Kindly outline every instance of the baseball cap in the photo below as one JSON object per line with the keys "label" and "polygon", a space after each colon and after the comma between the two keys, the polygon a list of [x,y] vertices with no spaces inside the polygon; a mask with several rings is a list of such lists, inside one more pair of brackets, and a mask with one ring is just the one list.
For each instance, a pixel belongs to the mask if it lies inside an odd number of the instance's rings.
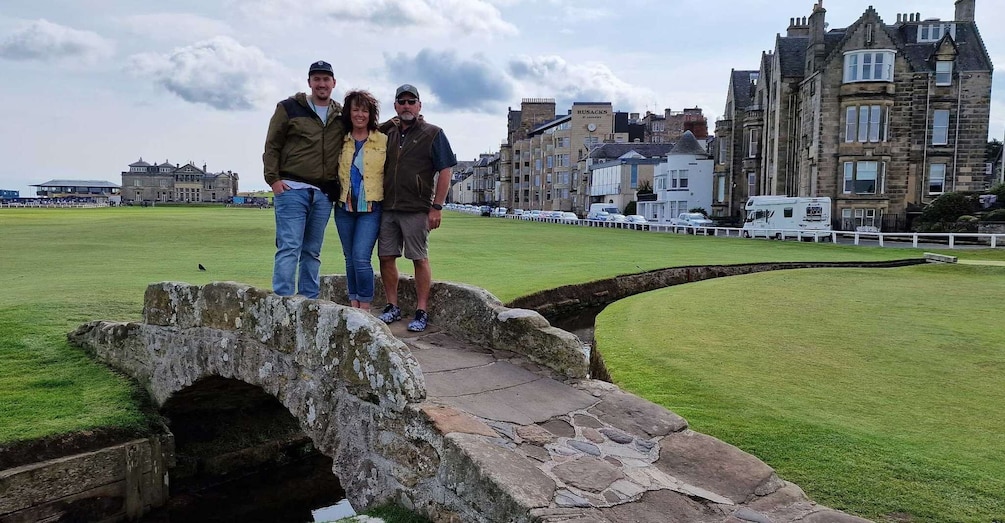
{"label": "baseball cap", "polygon": [[397,88],[395,98],[399,98],[402,94],[406,93],[414,95],[416,99],[420,99],[418,91],[416,87],[410,84],[403,84]]}
{"label": "baseball cap", "polygon": [[326,73],[334,77],[333,70],[331,64],[327,62],[320,60],[311,64],[308,75],[310,75],[316,72]]}

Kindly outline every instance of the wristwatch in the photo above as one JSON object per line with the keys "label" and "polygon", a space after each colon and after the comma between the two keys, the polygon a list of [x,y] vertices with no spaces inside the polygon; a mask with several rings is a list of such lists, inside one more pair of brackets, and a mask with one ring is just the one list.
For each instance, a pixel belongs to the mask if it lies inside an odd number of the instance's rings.
{"label": "wristwatch", "polygon": [[439,204],[433,203],[432,202],[431,206],[433,209],[438,210],[442,210],[443,208],[443,206]]}

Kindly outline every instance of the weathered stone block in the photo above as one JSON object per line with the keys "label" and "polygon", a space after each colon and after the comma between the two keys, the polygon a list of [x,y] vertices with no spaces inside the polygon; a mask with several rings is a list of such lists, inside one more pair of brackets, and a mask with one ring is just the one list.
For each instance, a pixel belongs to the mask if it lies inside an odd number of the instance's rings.
{"label": "weathered stone block", "polygon": [[660,406],[632,394],[618,390],[606,393],[601,397],[602,401],[588,411],[603,421],[626,432],[647,437],[658,437],[682,430],[687,427],[687,421],[676,414]]}
{"label": "weathered stone block", "polygon": [[753,498],[759,487],[774,477],[774,470],[755,457],[735,447],[710,436],[688,430],[668,436],[661,441],[660,457],[656,464],[657,468],[685,482],[726,497],[736,503],[743,503]]}
{"label": "weathered stone block", "polygon": [[244,303],[244,294],[252,287],[234,282],[215,282],[203,286],[199,293],[202,302],[200,310],[201,314],[200,325],[206,327],[225,330],[235,330],[241,327]]}

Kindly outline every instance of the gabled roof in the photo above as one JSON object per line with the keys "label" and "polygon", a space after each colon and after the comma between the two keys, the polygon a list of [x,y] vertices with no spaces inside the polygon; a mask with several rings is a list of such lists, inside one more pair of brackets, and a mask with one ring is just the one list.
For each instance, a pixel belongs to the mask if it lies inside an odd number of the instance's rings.
{"label": "gabled roof", "polygon": [[805,61],[806,49],[809,39],[805,37],[778,37],[776,43],[776,52],[780,66],[780,75],[783,77],[803,77],[805,73]]}
{"label": "gabled roof", "polygon": [[751,75],[756,75],[760,73],[755,70],[734,70],[732,73],[731,82],[734,107],[737,111],[745,109],[751,104],[753,92],[751,82]]}
{"label": "gabled roof", "polygon": [[666,156],[673,147],[673,144],[659,143],[608,143],[602,145],[590,153],[590,158],[597,159],[611,159],[620,158],[633,151],[646,158],[654,158]]}
{"label": "gabled roof", "polygon": [[707,151],[698,141],[691,131],[685,131],[669,153],[669,155],[698,155],[707,156]]}

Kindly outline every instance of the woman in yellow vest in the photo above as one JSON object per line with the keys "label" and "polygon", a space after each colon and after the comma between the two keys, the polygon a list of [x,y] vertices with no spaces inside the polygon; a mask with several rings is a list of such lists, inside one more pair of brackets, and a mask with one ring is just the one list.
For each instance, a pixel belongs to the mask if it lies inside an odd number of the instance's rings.
{"label": "woman in yellow vest", "polygon": [[347,133],[344,138],[338,171],[342,190],[340,199],[335,204],[335,222],[346,263],[346,273],[349,298],[353,307],[369,310],[374,294],[374,273],[372,263],[372,254],[378,235],[382,212],[384,168],[387,139],[378,129],[378,102],[369,92],[354,89],[345,96],[342,117]]}

